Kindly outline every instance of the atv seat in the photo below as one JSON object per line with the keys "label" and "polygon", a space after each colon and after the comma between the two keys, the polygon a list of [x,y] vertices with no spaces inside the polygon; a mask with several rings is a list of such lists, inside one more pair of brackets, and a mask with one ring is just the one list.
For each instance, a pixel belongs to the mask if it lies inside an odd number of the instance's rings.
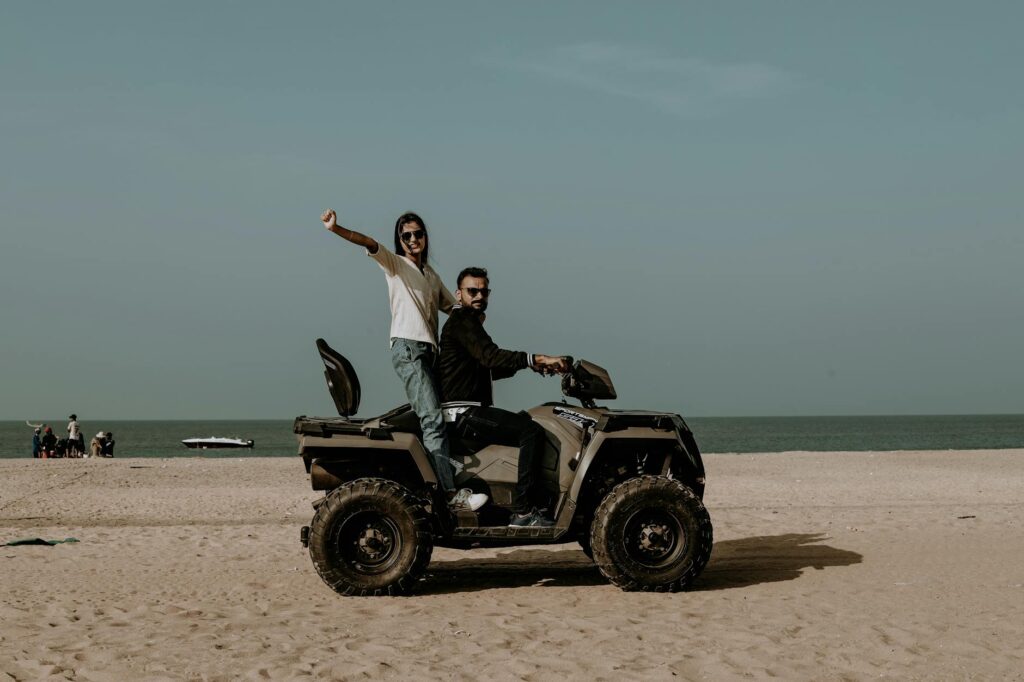
{"label": "atv seat", "polygon": [[324,374],[331,394],[339,414],[344,417],[353,416],[358,410],[361,394],[358,378],[352,365],[346,358],[329,346],[324,339],[318,338],[315,343],[325,367]]}
{"label": "atv seat", "polygon": [[[359,380],[352,364],[342,355],[334,349],[322,338],[318,338],[316,342],[317,349],[324,364],[324,374],[330,392],[339,414],[343,417],[351,417],[357,413],[361,395]],[[420,431],[419,419],[409,404],[391,410],[380,418],[382,426],[398,432],[416,433]],[[479,406],[480,402],[464,401],[454,401],[441,404],[442,414],[445,422],[454,422],[468,407]]]}

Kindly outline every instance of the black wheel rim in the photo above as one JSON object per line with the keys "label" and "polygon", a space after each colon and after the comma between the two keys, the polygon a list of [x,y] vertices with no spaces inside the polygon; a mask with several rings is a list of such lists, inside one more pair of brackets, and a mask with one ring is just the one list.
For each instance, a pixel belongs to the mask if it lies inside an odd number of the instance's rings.
{"label": "black wheel rim", "polygon": [[375,575],[386,572],[399,560],[403,543],[400,531],[395,521],[389,516],[376,512],[367,511],[354,514],[343,521],[339,525],[336,537],[339,554],[343,561],[355,571],[365,575]]}
{"label": "black wheel rim", "polygon": [[685,530],[679,520],[671,513],[658,509],[644,509],[633,514],[626,523],[624,529],[624,538],[625,550],[631,559],[648,568],[662,568],[673,564],[683,555],[686,544]]}

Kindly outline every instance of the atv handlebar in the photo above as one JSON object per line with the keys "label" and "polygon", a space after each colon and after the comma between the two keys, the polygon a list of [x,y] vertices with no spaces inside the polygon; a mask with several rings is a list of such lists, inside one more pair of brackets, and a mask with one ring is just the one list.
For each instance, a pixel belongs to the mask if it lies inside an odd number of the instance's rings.
{"label": "atv handlebar", "polygon": [[559,359],[564,361],[567,368],[566,371],[562,372],[547,366],[534,368],[536,371],[544,376],[550,376],[556,374],[560,374],[564,376],[571,374],[573,370],[574,360],[572,356],[557,356]]}

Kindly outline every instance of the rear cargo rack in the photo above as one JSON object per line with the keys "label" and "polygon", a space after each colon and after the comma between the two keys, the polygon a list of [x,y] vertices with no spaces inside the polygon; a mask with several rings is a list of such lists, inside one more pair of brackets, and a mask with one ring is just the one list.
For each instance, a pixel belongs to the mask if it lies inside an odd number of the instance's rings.
{"label": "rear cargo rack", "polygon": [[306,435],[329,438],[333,435],[354,434],[363,434],[363,420],[351,420],[340,417],[330,417],[326,418],[301,416],[294,419],[293,432],[300,435]]}

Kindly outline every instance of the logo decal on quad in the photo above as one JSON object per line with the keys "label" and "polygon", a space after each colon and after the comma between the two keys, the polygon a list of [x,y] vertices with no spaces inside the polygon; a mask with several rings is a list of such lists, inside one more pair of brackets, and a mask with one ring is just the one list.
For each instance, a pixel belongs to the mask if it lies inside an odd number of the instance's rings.
{"label": "logo decal on quad", "polygon": [[555,416],[573,423],[577,426],[584,429],[597,423],[597,420],[593,418],[575,411],[560,407],[556,407],[552,410]]}

